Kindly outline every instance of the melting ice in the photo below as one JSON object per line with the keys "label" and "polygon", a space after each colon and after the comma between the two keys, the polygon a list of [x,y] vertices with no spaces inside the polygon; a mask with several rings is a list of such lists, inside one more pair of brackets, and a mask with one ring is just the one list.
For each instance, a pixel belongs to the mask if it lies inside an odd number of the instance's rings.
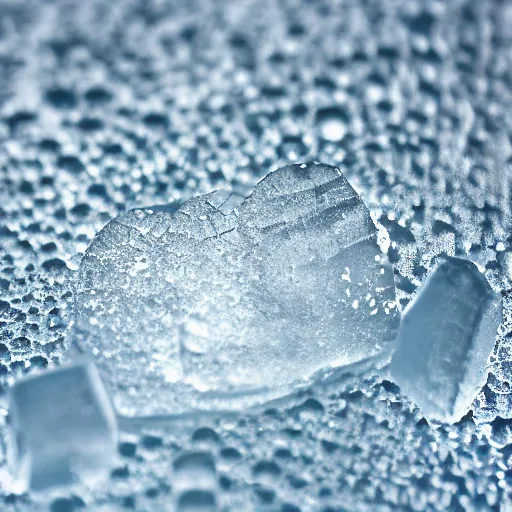
{"label": "melting ice", "polygon": [[391,366],[391,375],[407,396],[413,399],[427,417],[448,422],[456,422],[468,411],[474,398],[487,379],[486,365],[495,343],[497,329],[501,321],[502,311],[500,298],[493,291],[484,276],[472,262],[463,259],[447,257],[424,284],[419,296],[404,313]]}
{"label": "melting ice", "polygon": [[111,221],[93,240],[81,264],[77,299],[75,336],[81,348],[94,354],[120,413],[128,415],[166,414],[197,407],[224,400],[223,407],[237,408],[286,392],[321,369],[346,365],[379,355],[395,337],[398,323],[392,270],[377,243],[377,231],[367,208],[338,168],[319,164],[290,165],[267,175],[241,204],[223,190],[185,201],[180,207],[174,206],[132,210]]}

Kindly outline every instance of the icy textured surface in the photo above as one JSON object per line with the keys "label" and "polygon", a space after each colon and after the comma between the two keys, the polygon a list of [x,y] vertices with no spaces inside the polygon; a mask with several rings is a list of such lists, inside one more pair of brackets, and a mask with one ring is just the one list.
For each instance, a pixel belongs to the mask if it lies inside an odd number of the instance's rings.
{"label": "icy textured surface", "polygon": [[498,327],[502,319],[501,297],[494,293],[483,275],[474,263],[464,259],[446,257],[423,285],[417,296],[404,313],[391,364],[391,375],[402,391],[416,403],[427,417],[442,421],[455,422],[462,418],[487,379],[489,357],[494,347]]}
{"label": "icy textured surface", "polygon": [[216,492],[218,486],[215,462],[213,455],[208,451],[196,451],[186,452],[175,459],[173,463],[172,480],[176,496],[176,511],[181,512],[204,511],[204,512],[217,510]]}
{"label": "icy textured surface", "polygon": [[116,454],[117,436],[115,415],[96,368],[92,363],[83,361],[23,378],[14,384],[10,391],[10,407],[12,463],[12,470],[17,481],[16,487],[41,492],[48,489],[70,486],[78,482],[91,483],[106,477],[114,462]]}
{"label": "icy textured surface", "polygon": [[[494,290],[503,292],[504,318],[491,359],[489,379],[461,423],[431,428],[418,409],[381,376],[355,382],[349,390],[313,393],[297,409],[280,408],[230,421],[203,420],[124,436],[119,447],[121,459],[105,489],[63,496],[52,503],[51,512],[172,511],[175,500],[171,469],[173,461],[188,450],[209,451],[216,461],[217,503],[222,510],[324,512],[348,508],[350,512],[502,511],[511,505],[512,483],[512,329],[512,256],[510,206],[512,107],[511,2],[496,0],[373,0],[369,1],[231,0],[220,2],[157,0],[0,1],[0,391],[9,379],[65,358],[77,265],[94,235],[114,217],[134,207],[162,204],[230,187],[243,196],[269,171],[296,161],[318,160],[339,167],[392,239],[387,253],[394,266],[400,307],[404,307],[443,253],[469,258],[480,265]],[[13,496],[0,481],[0,510],[45,512],[31,495]],[[0,409],[0,433],[5,431],[5,411]],[[0,443],[0,464],[4,464],[4,449]]]}
{"label": "icy textured surface", "polygon": [[[186,201],[175,213],[162,208],[130,211],[109,223],[92,242],[81,263],[76,303],[76,325],[81,347],[94,353],[106,380],[114,392],[114,402],[120,413],[132,416],[171,413],[196,407],[209,407],[200,396],[197,404],[188,388],[202,392],[239,394],[240,400],[231,399],[228,407],[245,407],[270,392],[272,397],[291,390],[293,385],[323,369],[354,363],[380,354],[396,336],[398,319],[392,269],[377,243],[377,232],[368,210],[338,168],[319,164],[298,164],[279,169],[265,177],[238,208],[232,209],[233,199],[228,192],[218,191]],[[137,372],[132,366],[135,359],[139,363]]]}

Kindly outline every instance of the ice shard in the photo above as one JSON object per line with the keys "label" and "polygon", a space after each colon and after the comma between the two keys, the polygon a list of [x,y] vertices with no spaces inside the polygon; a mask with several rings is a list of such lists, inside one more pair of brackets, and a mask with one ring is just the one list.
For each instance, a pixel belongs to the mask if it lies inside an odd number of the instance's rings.
{"label": "ice shard", "polygon": [[456,422],[468,411],[474,398],[487,379],[487,363],[494,346],[498,327],[502,317],[501,299],[491,288],[485,277],[471,261],[447,256],[428,279],[417,297],[404,313],[391,366],[392,377],[404,393],[414,401],[427,418],[447,422]]}
{"label": "ice shard", "polygon": [[398,323],[392,270],[377,243],[377,230],[365,205],[338,168],[319,164],[300,164],[284,167],[266,176],[242,203],[223,190],[188,200],[179,207],[135,209],[111,221],[94,239],[82,261],[76,300],[75,336],[81,348],[94,354],[119,410],[128,416],[162,414],[198,407],[222,407],[237,408],[285,393],[323,368],[338,367],[380,355],[395,337]]}
{"label": "ice shard", "polygon": [[11,424],[10,461],[13,475],[17,486],[22,490],[41,491],[52,488],[63,488],[80,482],[90,484],[108,475],[117,450],[117,431],[115,415],[96,368],[90,361],[80,361],[73,364],[26,377],[16,382],[10,390],[10,420]]}

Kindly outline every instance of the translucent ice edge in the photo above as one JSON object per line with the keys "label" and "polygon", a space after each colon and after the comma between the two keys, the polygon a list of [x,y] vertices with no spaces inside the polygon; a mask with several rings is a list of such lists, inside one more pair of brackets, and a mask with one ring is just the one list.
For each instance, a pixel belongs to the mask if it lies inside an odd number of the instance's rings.
{"label": "translucent ice edge", "polygon": [[[390,347],[378,355],[349,365],[323,369],[301,383],[296,383],[292,388],[286,387],[279,389],[260,388],[259,390],[243,391],[236,393],[217,395],[213,393],[198,393],[198,404],[202,403],[208,405],[203,408],[199,407],[175,414],[164,414],[133,417],[117,414],[117,423],[120,431],[131,434],[138,434],[153,429],[181,428],[186,429],[202,420],[211,421],[223,419],[258,416],[268,410],[289,410],[301,404],[307,399],[332,393],[340,393],[359,382],[366,377],[374,377],[387,378],[392,352]],[[237,395],[246,399],[248,394],[252,395],[251,405],[244,408],[238,407]]]}

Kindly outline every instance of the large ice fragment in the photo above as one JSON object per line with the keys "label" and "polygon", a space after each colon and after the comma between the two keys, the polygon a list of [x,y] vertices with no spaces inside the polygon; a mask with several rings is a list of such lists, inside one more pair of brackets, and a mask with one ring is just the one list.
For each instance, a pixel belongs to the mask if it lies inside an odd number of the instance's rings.
{"label": "large ice fragment", "polygon": [[80,482],[89,484],[107,475],[117,450],[116,420],[113,410],[96,368],[91,362],[81,361],[68,366],[27,377],[15,383],[10,391],[11,438],[10,443],[12,469],[18,488],[35,491],[64,487]]}
{"label": "large ice fragment", "polygon": [[406,395],[413,399],[427,418],[450,422],[458,421],[469,409],[473,400],[487,378],[487,361],[493,349],[502,314],[501,301],[498,295],[494,293],[484,276],[472,262],[463,259],[446,257],[424,284],[420,294],[404,313],[391,366],[391,375]]}
{"label": "large ice fragment", "polygon": [[192,408],[243,407],[287,392],[319,370],[353,363],[379,355],[395,337],[398,322],[392,271],[377,243],[377,231],[366,207],[338,168],[319,164],[288,165],[266,176],[243,203],[222,190],[186,201],[183,205],[132,210],[110,222],[94,239],[82,261],[77,298],[75,335],[81,348],[93,352],[114,395],[115,405],[126,415],[164,414]]}

